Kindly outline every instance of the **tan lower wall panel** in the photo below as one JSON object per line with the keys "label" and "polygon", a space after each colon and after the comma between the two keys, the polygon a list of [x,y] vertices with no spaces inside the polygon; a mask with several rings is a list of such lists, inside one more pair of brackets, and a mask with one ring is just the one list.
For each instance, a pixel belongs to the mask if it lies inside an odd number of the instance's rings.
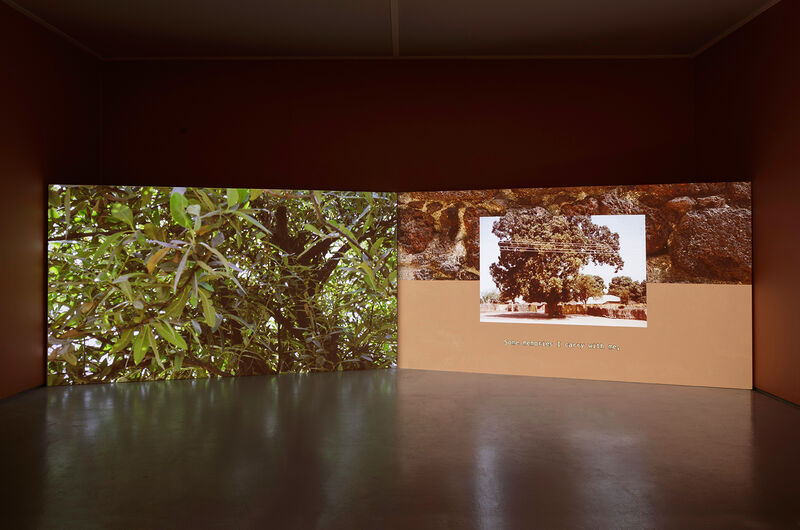
{"label": "tan lower wall panel", "polygon": [[[479,281],[424,281],[400,280],[398,296],[399,328],[398,365],[402,368],[606,380],[736,388],[752,388],[752,294],[750,285],[648,284],[648,324],[646,328],[534,324],[479,323]],[[566,348],[566,342],[590,344],[617,344],[621,350]],[[505,344],[505,339],[521,341],[553,341],[553,347],[511,346]]]}

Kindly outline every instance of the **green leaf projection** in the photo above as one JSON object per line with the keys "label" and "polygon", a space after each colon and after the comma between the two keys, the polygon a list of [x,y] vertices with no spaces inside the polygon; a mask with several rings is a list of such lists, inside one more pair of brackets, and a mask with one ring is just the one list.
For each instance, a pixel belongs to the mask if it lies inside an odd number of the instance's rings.
{"label": "green leaf projection", "polygon": [[362,369],[394,366],[396,362],[397,330],[397,299],[396,194],[389,193],[269,190],[234,188],[184,188],[54,185],[48,189],[48,355],[47,362],[48,384],[53,385]]}

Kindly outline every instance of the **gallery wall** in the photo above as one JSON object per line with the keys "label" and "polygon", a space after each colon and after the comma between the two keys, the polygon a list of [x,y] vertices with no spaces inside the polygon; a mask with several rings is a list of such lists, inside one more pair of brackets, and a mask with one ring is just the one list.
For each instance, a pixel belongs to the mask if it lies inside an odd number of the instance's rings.
{"label": "gallery wall", "polygon": [[3,246],[4,273],[0,279],[0,289],[4,295],[0,325],[2,344],[0,348],[0,398],[44,384],[44,277],[45,183],[64,178],[90,180],[99,179],[100,97],[100,78],[99,61],[5,5],[0,3],[0,33],[3,37],[3,52],[0,56],[2,116],[0,120],[0,170],[6,190],[0,218]]}
{"label": "gallery wall", "polygon": [[800,405],[800,338],[796,331],[797,302],[800,297],[800,288],[794,280],[800,260],[800,249],[794,242],[800,226],[797,214],[797,197],[800,190],[800,107],[796,96],[800,93],[800,2],[786,0],[779,3],[700,56],[696,60],[699,169],[698,173],[713,179],[753,179],[754,250],[753,281],[754,329],[754,386]]}
{"label": "gallery wall", "polygon": [[0,58],[4,71],[17,73],[0,86],[7,117],[0,126],[3,171],[15,194],[2,212],[11,274],[3,279],[9,302],[4,305],[2,363],[0,397],[43,384],[43,199],[45,182],[216,185],[221,174],[234,185],[399,190],[417,190],[676,182],[691,180],[754,180],[756,386],[797,403],[800,399],[798,339],[788,334],[796,289],[774,279],[791,272],[798,253],[773,235],[790,236],[798,223],[791,215],[794,184],[790,170],[798,167],[790,146],[797,136],[797,71],[793,63],[797,46],[798,3],[781,2],[694,60],[466,61],[277,61],[97,63],[94,58],[3,5],[0,9],[0,27],[8,52]]}
{"label": "gallery wall", "polygon": [[179,182],[188,185],[217,185],[221,175],[238,185],[337,189],[421,190],[665,182],[683,182],[694,173],[694,91],[690,60],[532,60],[274,61],[117,62],[105,65],[104,88],[103,178],[110,183]]}

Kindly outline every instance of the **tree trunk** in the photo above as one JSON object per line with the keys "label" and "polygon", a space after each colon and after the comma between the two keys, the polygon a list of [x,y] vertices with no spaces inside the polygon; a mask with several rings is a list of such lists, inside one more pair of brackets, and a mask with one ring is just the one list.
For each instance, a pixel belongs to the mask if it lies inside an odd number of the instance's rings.
{"label": "tree trunk", "polygon": [[549,296],[546,302],[546,311],[550,318],[564,318],[563,309],[560,303],[560,298],[556,296]]}

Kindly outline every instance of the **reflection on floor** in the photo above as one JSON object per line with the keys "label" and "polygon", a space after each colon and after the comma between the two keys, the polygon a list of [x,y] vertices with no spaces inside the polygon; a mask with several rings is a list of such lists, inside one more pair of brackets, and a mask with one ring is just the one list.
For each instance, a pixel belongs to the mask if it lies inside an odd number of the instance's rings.
{"label": "reflection on floor", "polygon": [[406,370],[377,371],[38,389],[0,402],[3,466],[6,493],[0,497],[5,528],[685,528],[787,527],[800,524],[797,481],[800,476],[800,409],[751,391]]}

